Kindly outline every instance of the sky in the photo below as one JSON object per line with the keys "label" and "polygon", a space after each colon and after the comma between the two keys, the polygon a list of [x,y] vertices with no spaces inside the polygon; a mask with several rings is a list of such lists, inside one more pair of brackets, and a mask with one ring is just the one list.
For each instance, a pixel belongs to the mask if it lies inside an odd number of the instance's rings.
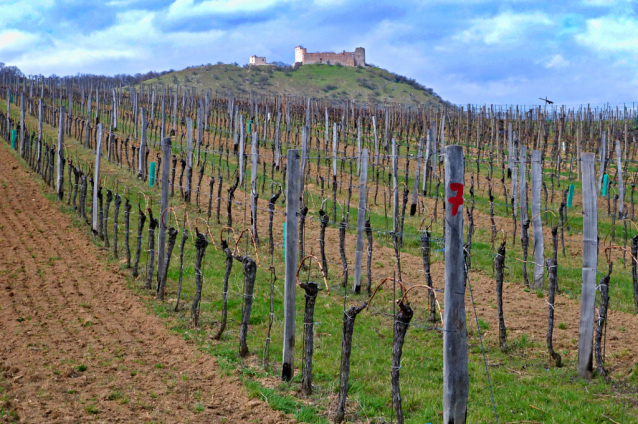
{"label": "sky", "polygon": [[302,45],[312,52],[353,50],[357,46],[366,48],[366,62],[411,78],[432,89],[444,99],[456,104],[535,105],[545,96],[559,104],[620,105],[638,100],[638,2],[590,0],[570,1],[402,0],[112,0],[87,2],[78,0],[0,0],[0,62],[17,66],[27,75],[117,74],[167,70],[218,62],[246,64],[251,55],[266,56],[269,62],[278,61],[293,64],[295,46]]}

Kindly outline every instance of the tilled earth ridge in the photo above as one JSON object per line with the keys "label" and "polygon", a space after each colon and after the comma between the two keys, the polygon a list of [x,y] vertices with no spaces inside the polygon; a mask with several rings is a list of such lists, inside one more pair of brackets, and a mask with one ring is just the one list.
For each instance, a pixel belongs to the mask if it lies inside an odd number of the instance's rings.
{"label": "tilled earth ridge", "polygon": [[0,383],[7,398],[3,409],[15,411],[21,422],[158,422],[173,423],[196,422],[253,422],[268,423],[291,422],[284,414],[271,410],[265,402],[250,399],[238,379],[221,376],[216,359],[198,351],[196,347],[166,329],[157,317],[150,315],[139,299],[128,289],[125,276],[99,259],[107,253],[93,245],[81,230],[72,226],[70,219],[41,194],[40,187],[5,148],[0,148],[0,252]]}

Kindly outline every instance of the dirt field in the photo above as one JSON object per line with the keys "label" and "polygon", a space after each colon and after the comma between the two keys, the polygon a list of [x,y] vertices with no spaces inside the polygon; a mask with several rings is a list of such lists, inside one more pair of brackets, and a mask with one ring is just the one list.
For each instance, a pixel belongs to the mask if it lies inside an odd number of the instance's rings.
{"label": "dirt field", "polygon": [[40,186],[2,145],[0,150],[0,280],[0,410],[5,412],[5,421],[35,422],[212,422],[253,422],[268,423],[291,422],[286,416],[272,410],[261,400],[250,400],[237,378],[222,377],[215,359],[198,351],[180,337],[171,333],[155,316],[149,315],[144,305],[128,288],[125,275],[103,261],[105,253],[91,243],[86,233],[72,226],[70,219],[41,194]]}

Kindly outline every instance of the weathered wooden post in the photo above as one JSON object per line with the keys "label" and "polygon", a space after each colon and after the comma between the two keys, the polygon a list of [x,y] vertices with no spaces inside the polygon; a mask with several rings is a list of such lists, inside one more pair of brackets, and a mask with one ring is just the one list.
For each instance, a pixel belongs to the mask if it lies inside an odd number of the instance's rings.
{"label": "weathered wooden post", "polygon": [[98,213],[98,194],[100,183],[100,169],[101,151],[103,134],[102,133],[102,124],[98,124],[97,129],[96,157],[95,161],[94,174],[93,192],[92,209],[92,229],[95,234],[97,234],[99,229],[98,224],[99,224]]}
{"label": "weathered wooden post", "polygon": [[158,299],[163,300],[164,296],[164,288],[165,280],[162,276],[166,275],[165,264],[166,227],[163,221],[163,215],[169,205],[170,168],[170,157],[172,149],[171,140],[170,136],[162,139],[162,173],[160,211],[160,221],[158,237],[158,260],[157,295]]}
{"label": "weathered wooden post", "polygon": [[592,351],[596,290],[596,278],[598,254],[597,213],[597,196],[595,166],[595,157],[593,153],[581,153],[582,180],[583,212],[583,258],[581,304],[581,309],[579,331],[578,362],[578,375],[583,378],[591,378],[592,372]]}
{"label": "weathered wooden post", "polygon": [[57,147],[57,166],[56,191],[59,200],[62,200],[63,192],[63,176],[64,154],[64,137],[65,115],[65,108],[63,105],[60,109],[60,114],[59,127]]}
{"label": "weathered wooden post", "polygon": [[297,213],[299,208],[299,150],[292,149],[287,152],[287,182],[286,205],[286,227],[285,248],[286,252],[285,267],[284,312],[284,336],[282,368],[282,379],[289,382],[292,378],[294,373],[295,320],[295,305],[296,283],[298,225]]}
{"label": "weathered wooden post", "polygon": [[367,183],[368,149],[364,148],[361,153],[360,183],[359,186],[359,201],[357,223],[357,234],[355,258],[355,268],[354,273],[353,291],[355,294],[359,294],[361,289],[361,276],[363,253],[364,231],[364,227],[366,219],[366,203]]}
{"label": "weathered wooden post", "polygon": [[443,351],[443,419],[445,424],[464,424],[466,420],[469,385],[465,305],[465,269],[463,247],[463,214],[464,162],[462,146],[458,145],[446,146],[445,155],[445,196],[447,204],[445,211],[445,273]]}
{"label": "weathered wooden post", "polygon": [[540,213],[541,201],[542,168],[541,159],[541,150],[533,150],[531,153],[532,187],[531,185],[533,226],[534,242],[534,275],[532,289],[543,289],[544,263],[544,242],[542,230],[542,221]]}

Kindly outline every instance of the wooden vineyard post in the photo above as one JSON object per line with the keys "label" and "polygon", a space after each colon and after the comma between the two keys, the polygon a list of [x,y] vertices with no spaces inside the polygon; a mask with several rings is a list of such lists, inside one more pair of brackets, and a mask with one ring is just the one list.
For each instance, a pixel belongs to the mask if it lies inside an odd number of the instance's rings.
{"label": "wooden vineyard post", "polygon": [[97,129],[96,157],[95,161],[94,176],[93,190],[92,211],[92,229],[95,235],[98,233],[98,194],[100,183],[100,161],[101,157],[102,135],[102,124],[98,124]]}
{"label": "wooden vineyard post", "polygon": [[64,154],[64,135],[65,113],[65,108],[63,105],[60,109],[59,130],[58,134],[57,151],[57,169],[56,188],[56,192],[60,201],[63,195],[63,176]]}
{"label": "wooden vineyard post", "polygon": [[583,378],[591,378],[592,372],[592,351],[596,290],[596,278],[598,255],[597,210],[597,196],[595,166],[595,157],[593,153],[581,153],[582,180],[583,212],[583,258],[581,304],[578,353],[578,375]]}
{"label": "wooden vineyard post", "polygon": [[359,202],[357,224],[357,234],[355,258],[355,272],[353,286],[353,291],[355,294],[359,294],[361,289],[361,275],[363,254],[364,228],[366,217],[366,197],[367,183],[368,153],[368,149],[364,148],[361,153],[360,183],[359,186]]}
{"label": "wooden vineyard post", "polygon": [[158,278],[157,295],[158,299],[163,300],[164,296],[164,288],[162,283],[165,283],[162,277],[166,274],[165,268],[165,256],[166,228],[164,224],[163,215],[169,204],[169,190],[170,182],[169,178],[170,170],[170,157],[172,149],[171,140],[170,136],[162,139],[162,156],[164,160],[162,162],[161,199],[160,204],[160,221],[158,239]]}
{"label": "wooden vineyard post", "polygon": [[532,289],[543,289],[544,263],[544,242],[542,230],[542,219],[540,214],[541,202],[542,169],[541,158],[541,150],[533,150],[531,153],[532,188],[531,186],[533,227],[534,241],[534,275]]}
{"label": "wooden vineyard post", "polygon": [[296,283],[298,225],[297,215],[299,206],[299,150],[292,149],[287,151],[287,182],[286,205],[286,227],[285,248],[286,252],[285,267],[284,312],[284,326],[282,372],[282,379],[289,382],[292,378],[294,373],[295,320],[295,305]]}
{"label": "wooden vineyard post", "polygon": [[464,424],[466,420],[469,385],[465,306],[465,269],[463,247],[463,204],[464,162],[462,146],[458,145],[446,146],[445,155],[445,199],[448,204],[445,209],[445,276],[443,338],[443,419],[445,424]]}

